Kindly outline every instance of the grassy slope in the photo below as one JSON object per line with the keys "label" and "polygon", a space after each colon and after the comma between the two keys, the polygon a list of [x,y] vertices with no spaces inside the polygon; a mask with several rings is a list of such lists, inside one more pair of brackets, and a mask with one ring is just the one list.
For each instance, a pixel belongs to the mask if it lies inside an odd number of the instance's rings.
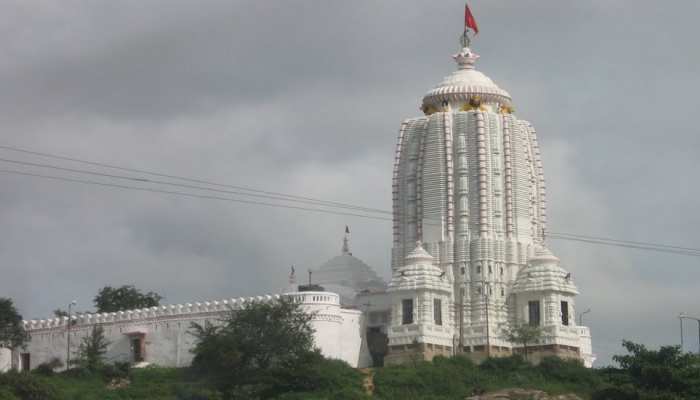
{"label": "grassy slope", "polygon": [[148,369],[132,370],[131,384],[124,388],[109,390],[101,376],[88,376],[74,377],[62,375],[40,378],[56,388],[61,399],[72,400],[110,400],[133,399],[164,400],[175,399],[179,396],[185,398],[194,391],[203,389],[201,384],[191,380],[184,369],[166,368],[146,368]]}
{"label": "grassy slope", "polygon": [[[588,399],[591,392],[601,385],[599,374],[572,363],[561,362],[551,365],[535,367],[517,361],[499,360],[477,366],[463,358],[449,359],[437,358],[434,363],[421,362],[415,365],[380,368],[374,370],[375,392],[373,398],[384,400],[395,400],[427,399],[440,400],[463,398],[478,390],[492,390],[517,387],[539,389],[553,394],[574,393]],[[100,376],[71,377],[62,375],[40,378],[58,389],[61,399],[81,400],[144,399],[154,400],[177,399],[193,399],[192,394],[197,393],[201,395],[207,392],[206,385],[190,378],[185,369],[159,368],[132,370],[131,384],[125,388],[111,390],[106,388],[104,381]],[[292,399],[360,399],[367,398],[361,395],[362,376],[356,373],[350,374],[340,371],[328,374],[326,386],[333,386],[338,389],[331,395],[329,391],[282,396]]]}

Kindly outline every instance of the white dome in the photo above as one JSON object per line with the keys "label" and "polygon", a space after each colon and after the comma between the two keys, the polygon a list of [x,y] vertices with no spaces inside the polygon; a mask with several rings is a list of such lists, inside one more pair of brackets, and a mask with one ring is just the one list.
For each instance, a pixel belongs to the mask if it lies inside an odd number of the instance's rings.
{"label": "white dome", "polygon": [[322,285],[325,289],[341,294],[341,304],[352,304],[357,293],[368,290],[371,291],[382,291],[386,288],[386,284],[368,264],[351,254],[349,246],[349,232],[346,232],[342,247],[341,254],[330,259],[317,268],[311,270],[313,282]]}
{"label": "white dome", "polygon": [[392,279],[388,286],[388,291],[400,291],[407,290],[428,289],[441,291],[449,293],[453,288],[446,273],[441,268],[434,264],[434,258],[423,248],[421,243],[417,242],[417,247],[406,256],[406,264],[394,272]]}
{"label": "white dome", "polygon": [[552,291],[565,293],[575,295],[579,293],[571,278],[571,274],[569,273],[560,266],[560,260],[555,256],[545,247],[538,246],[533,257],[529,259],[527,265],[523,268],[519,272],[513,287],[513,293],[517,293],[539,291]]}
{"label": "white dome", "polygon": [[446,101],[453,104],[458,103],[466,103],[472,98],[478,96],[481,102],[492,103],[496,103],[502,105],[509,106],[511,102],[511,98],[509,93],[499,87],[488,77],[479,71],[474,69],[474,64],[479,57],[468,48],[464,48],[461,52],[453,56],[459,65],[459,69],[448,76],[438,85],[428,92],[423,99],[423,108],[430,106],[438,108]]}

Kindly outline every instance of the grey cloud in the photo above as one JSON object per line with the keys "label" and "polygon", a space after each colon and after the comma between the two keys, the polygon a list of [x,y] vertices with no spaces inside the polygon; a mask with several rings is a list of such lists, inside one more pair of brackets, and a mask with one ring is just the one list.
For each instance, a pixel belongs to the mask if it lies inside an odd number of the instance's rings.
{"label": "grey cloud", "polygon": [[[162,1],[82,2],[71,6],[7,1],[0,19],[0,137],[2,143],[112,163],[388,209],[394,144],[400,120],[417,115],[421,95],[454,69],[451,59],[461,28],[463,2],[367,1],[344,2]],[[700,223],[696,209],[699,142],[694,108],[700,85],[695,69],[700,52],[694,36],[698,2],[683,0],[670,5],[649,1],[500,1],[472,2],[482,32],[473,45],[482,57],[477,66],[513,95],[517,112],[538,128],[548,182],[551,230],[698,246],[696,228]],[[338,253],[344,224],[351,224],[353,251],[386,277],[389,267],[392,225],[386,222],[52,182],[0,174],[0,255],[0,295],[14,297],[26,317],[42,317],[76,297],[84,310],[101,285],[129,283],[164,294],[170,303],[284,291],[290,263],[303,271]],[[697,259],[551,240],[550,244],[582,288],[578,309],[593,308],[587,317],[602,364],[608,363],[623,337],[659,344],[678,341],[676,315],[698,303]],[[2,150],[2,157],[19,158]]]}

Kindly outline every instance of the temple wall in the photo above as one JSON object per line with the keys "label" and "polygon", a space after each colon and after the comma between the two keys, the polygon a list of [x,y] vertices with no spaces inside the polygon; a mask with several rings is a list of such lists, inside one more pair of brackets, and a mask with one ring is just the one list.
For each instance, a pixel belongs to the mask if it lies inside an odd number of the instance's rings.
{"label": "temple wall", "polygon": [[[106,338],[110,343],[105,357],[108,362],[122,361],[135,362],[135,343],[139,343],[143,362],[170,367],[183,367],[190,364],[193,357],[191,350],[196,342],[191,332],[192,323],[202,324],[206,322],[217,324],[231,310],[240,309],[252,301],[271,301],[279,299],[281,295],[276,295],[157,307],[114,313],[78,315],[73,317],[73,324],[70,328],[71,358],[75,358],[77,349],[83,338],[89,335],[93,326],[98,325],[104,328]],[[314,343],[326,357],[344,360],[354,367],[358,365],[362,336],[360,330],[361,311],[341,309],[338,295],[330,292],[301,292],[284,295],[297,298],[306,312],[314,313],[311,324],[314,329]],[[36,321],[25,321],[24,326],[32,337],[25,349],[17,350],[16,355],[21,359],[21,353],[29,354],[30,369],[56,358],[65,364],[67,356],[68,317]],[[0,351],[0,368],[8,363],[4,353]]]}
{"label": "temple wall", "polygon": [[12,354],[10,350],[5,348],[0,348],[0,373],[5,372],[11,369],[12,363]]}

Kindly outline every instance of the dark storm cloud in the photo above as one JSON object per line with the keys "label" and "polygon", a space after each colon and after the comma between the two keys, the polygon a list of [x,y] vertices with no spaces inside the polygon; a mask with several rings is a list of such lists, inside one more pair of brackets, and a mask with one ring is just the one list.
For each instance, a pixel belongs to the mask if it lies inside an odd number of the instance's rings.
{"label": "dark storm cloud", "polygon": [[[421,95],[452,70],[463,5],[460,1],[421,2],[395,1],[227,1],[5,2],[0,20],[0,143],[112,163],[389,209],[391,163],[400,119],[417,115]],[[699,54],[694,25],[700,6],[694,0],[665,3],[646,1],[497,1],[472,2],[482,33],[473,46],[483,56],[477,66],[513,95],[518,115],[533,122],[539,133],[548,184],[550,230],[697,246],[698,150],[700,143],[695,116]],[[0,253],[3,257],[0,295],[14,297],[26,317],[42,317],[76,297],[86,310],[99,286],[130,283],[162,293],[170,303],[275,292],[285,288],[290,263],[302,271],[338,253],[344,224],[351,224],[353,252],[387,276],[392,227],[386,222],[44,181],[0,174]],[[579,311],[592,307],[585,321],[593,327],[595,349],[606,364],[624,336],[654,345],[678,340],[676,315],[681,311],[699,314],[697,259],[550,240],[550,245],[572,272],[583,294],[578,299]],[[4,158],[20,157],[2,150]]]}

